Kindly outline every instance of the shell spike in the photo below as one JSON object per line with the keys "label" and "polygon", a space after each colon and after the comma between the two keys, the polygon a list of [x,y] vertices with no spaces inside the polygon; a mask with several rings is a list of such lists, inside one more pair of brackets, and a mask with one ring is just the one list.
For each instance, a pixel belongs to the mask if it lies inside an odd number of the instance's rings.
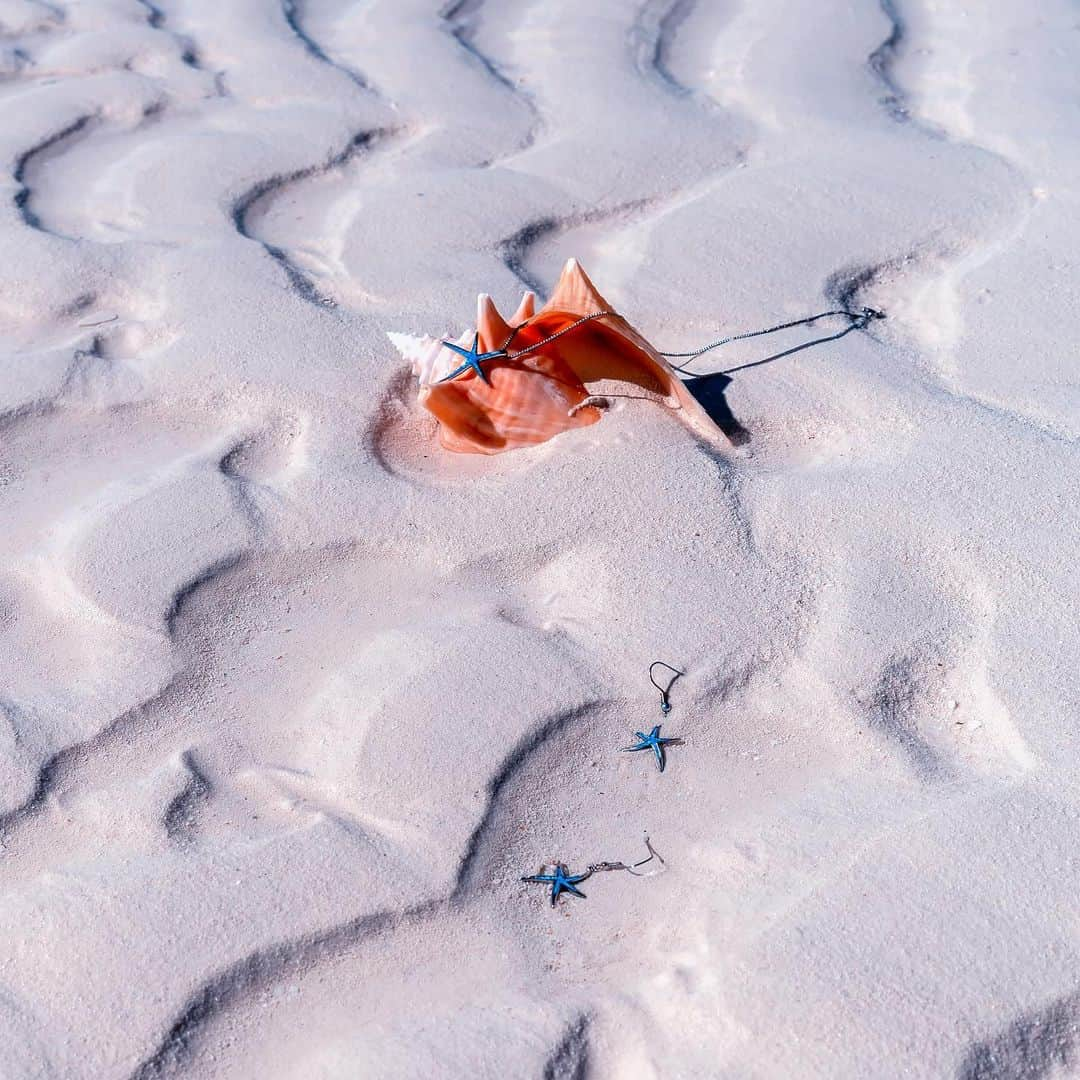
{"label": "shell spike", "polygon": [[569,312],[581,316],[600,310],[610,310],[610,303],[601,295],[575,258],[570,258],[566,262],[556,285],[544,309]]}
{"label": "shell spike", "polygon": [[526,291],[523,295],[520,303],[511,320],[512,326],[517,326],[527,321],[533,317],[535,313],[536,294],[531,291]]}
{"label": "shell spike", "polygon": [[477,328],[480,338],[480,347],[484,350],[498,349],[510,334],[511,328],[499,313],[490,295],[483,293],[479,293],[477,301]]}

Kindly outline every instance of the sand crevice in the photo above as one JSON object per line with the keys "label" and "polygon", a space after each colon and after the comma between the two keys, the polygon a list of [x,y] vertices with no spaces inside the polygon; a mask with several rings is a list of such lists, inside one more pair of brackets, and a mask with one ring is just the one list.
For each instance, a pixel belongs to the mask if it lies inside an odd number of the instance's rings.
{"label": "sand crevice", "polygon": [[589,1031],[590,1017],[586,1014],[578,1018],[568,1029],[565,1035],[543,1066],[543,1080],[587,1080],[589,1073]]}
{"label": "sand crevice", "polygon": [[33,174],[43,157],[50,157],[61,153],[87,134],[98,118],[98,113],[89,113],[81,116],[20,155],[16,161],[12,176],[19,188],[14,197],[14,202],[25,224],[35,230],[63,237],[62,233],[56,232],[43,220],[33,206]]}
{"label": "sand crevice", "polygon": [[441,10],[440,17],[447,25],[448,30],[455,40],[490,78],[521,100],[531,115],[531,121],[523,137],[513,152],[526,150],[537,142],[543,128],[543,118],[533,98],[515,81],[502,71],[494,59],[482,50],[477,43],[477,32],[483,7],[488,0],[450,0]]}
{"label": "sand crevice", "polygon": [[697,4],[697,0],[647,0],[642,5],[630,30],[631,44],[635,51],[639,68],[643,73],[658,79],[665,88],[679,96],[694,94],[693,88],[682,82],[673,72],[670,65],[670,56],[674,38]]}
{"label": "sand crevice", "polygon": [[292,290],[305,301],[325,309],[334,305],[320,291],[312,280],[296,263],[287,250],[261,237],[258,219],[276,199],[295,185],[307,180],[325,176],[343,167],[359,154],[371,150],[383,138],[398,132],[382,129],[363,131],[355,135],[343,149],[322,163],[263,180],[243,194],[232,206],[232,219],[236,230],[244,237],[261,244],[268,255],[281,267]]}
{"label": "sand crevice", "polygon": [[975,1043],[965,1056],[957,1072],[957,1080],[1043,1080],[1072,1072],[1080,1061],[1080,994],[1070,993],[1039,1009],[1019,1017],[997,1034]]}
{"label": "sand crevice", "polygon": [[308,32],[304,24],[304,0],[282,0],[282,11],[288,26],[311,56],[343,74],[364,91],[373,91],[373,87],[362,73],[334,59],[319,41]]}
{"label": "sand crevice", "polygon": [[171,800],[166,808],[162,822],[166,835],[170,841],[181,845],[191,843],[198,831],[200,810],[212,795],[213,789],[210,780],[200,768],[192,750],[186,750],[181,759],[187,778],[181,791]]}

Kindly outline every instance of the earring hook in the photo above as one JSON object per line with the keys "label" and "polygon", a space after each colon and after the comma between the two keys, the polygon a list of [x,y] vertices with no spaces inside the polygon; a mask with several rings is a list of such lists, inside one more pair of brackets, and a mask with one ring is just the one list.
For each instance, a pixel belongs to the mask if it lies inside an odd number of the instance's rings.
{"label": "earring hook", "polygon": [[649,853],[646,858],[630,864],[619,861],[613,862],[608,861],[592,864],[587,867],[587,874],[592,874],[598,872],[624,870],[628,872],[633,876],[639,876],[646,877],[661,873],[663,869],[643,872],[637,872],[637,868],[647,864],[654,859],[658,860],[662,868],[666,868],[666,863],[662,856],[653,847],[647,834],[644,837],[645,845]]}
{"label": "earring hook", "polygon": [[[671,688],[678,677],[683,676],[684,672],[662,661],[654,661],[649,668],[649,677],[651,682],[661,694],[661,710],[664,715],[668,714],[672,707],[668,699]],[[674,673],[666,687],[661,686],[654,678],[653,671],[659,665]]]}

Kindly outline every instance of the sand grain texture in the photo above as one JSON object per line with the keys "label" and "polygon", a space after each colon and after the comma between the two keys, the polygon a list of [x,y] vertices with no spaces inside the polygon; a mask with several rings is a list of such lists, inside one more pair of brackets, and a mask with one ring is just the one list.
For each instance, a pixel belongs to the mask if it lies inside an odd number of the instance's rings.
{"label": "sand grain texture", "polygon": [[[7,1080],[197,1077],[1049,1077],[1080,1064],[1080,918],[1077,903],[1080,406],[1075,357],[1080,13],[1069,0],[832,2],[477,0],[0,0],[0,235],[0,1074]],[[482,289],[511,311],[523,286],[547,292],[571,254],[643,334],[671,351],[842,303],[888,313],[859,332],[757,363],[836,330],[823,325],[710,353],[694,370],[743,368],[710,388],[737,441],[719,453],[650,401],[615,400],[600,422],[538,447],[477,461],[443,454],[385,331],[460,334]],[[543,862],[637,859],[646,830],[668,863],[659,876],[596,875],[555,909],[519,878]],[[618,748],[662,718],[644,671],[658,657],[684,668],[664,732],[684,737],[664,774]]]}

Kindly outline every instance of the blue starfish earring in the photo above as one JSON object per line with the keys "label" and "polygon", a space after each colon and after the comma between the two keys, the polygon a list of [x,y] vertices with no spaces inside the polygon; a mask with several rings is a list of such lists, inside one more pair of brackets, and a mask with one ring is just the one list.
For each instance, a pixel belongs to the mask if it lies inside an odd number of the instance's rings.
{"label": "blue starfish earring", "polygon": [[469,370],[473,370],[486,384],[490,385],[490,381],[481,366],[485,362],[501,358],[506,358],[508,355],[505,349],[501,349],[482,353],[479,352],[479,336],[476,332],[472,346],[468,349],[448,341],[443,341],[442,344],[465,359],[465,363],[439,381],[443,382],[455,379]]}
{"label": "blue starfish earring", "polygon": [[658,770],[663,772],[666,764],[664,746],[669,745],[681,745],[683,740],[679,738],[660,737],[661,725],[655,725],[648,735],[639,731],[634,733],[639,742],[631,747],[622,748],[624,752],[631,752],[647,750],[651,749],[654,753]]}
{"label": "blue starfish earring", "polygon": [[556,901],[561,892],[565,891],[581,898],[587,897],[575,886],[597,872],[616,871],[626,871],[635,876],[651,876],[658,871],[637,873],[637,868],[645,865],[656,859],[663,869],[665,861],[653,847],[647,834],[644,839],[648,854],[645,858],[630,864],[609,861],[590,864],[584,874],[571,875],[564,864],[558,863],[554,864],[554,874],[545,874],[543,865],[539,874],[522,877],[522,882],[551,884],[551,905],[555,906]]}
{"label": "blue starfish earring", "polygon": [[529,883],[542,883],[551,885],[550,901],[553,907],[561,892],[565,891],[581,898],[586,898],[585,894],[576,888],[577,884],[587,879],[591,875],[592,870],[580,875],[571,875],[564,864],[556,864],[554,874],[541,873],[524,877],[520,880]]}

